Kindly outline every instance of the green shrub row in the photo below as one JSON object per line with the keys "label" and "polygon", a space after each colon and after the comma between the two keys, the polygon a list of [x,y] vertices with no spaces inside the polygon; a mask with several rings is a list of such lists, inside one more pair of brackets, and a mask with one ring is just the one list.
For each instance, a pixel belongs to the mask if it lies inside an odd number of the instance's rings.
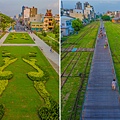
{"label": "green shrub row", "polygon": [[8,80],[12,78],[13,77],[13,73],[10,71],[3,71],[4,69],[12,63],[16,61],[17,59],[18,58],[12,59],[11,59],[7,57],[3,59],[4,63],[4,65],[0,67],[0,80]]}
{"label": "green shrub row", "polygon": [[45,86],[43,82],[40,81],[36,82],[38,81],[34,81],[34,86],[42,98],[44,99],[46,107],[49,108],[51,107],[50,100],[49,99],[50,95],[45,88]]}
{"label": "green shrub row", "polygon": [[41,120],[59,120],[59,106],[57,102],[52,99],[50,100],[51,106],[50,108],[44,107],[40,108],[38,112],[39,116]]}
{"label": "green shrub row", "polygon": [[23,57],[23,61],[24,61],[29,64],[39,72],[31,72],[27,73],[27,75],[31,80],[36,81],[46,81],[50,78],[49,77],[48,73],[37,65],[36,62],[37,60],[36,59],[32,59],[28,60],[24,58]]}
{"label": "green shrub row", "polygon": [[[30,79],[34,81],[34,86],[35,88],[43,99],[44,99],[45,105],[45,107],[40,108],[38,111],[39,116],[41,120],[58,120],[59,118],[59,107],[58,103],[53,100],[50,95],[45,88],[44,82],[42,81],[46,81],[45,82],[49,79],[49,75],[48,74],[44,69],[39,66],[41,65],[36,64],[36,61],[38,60],[34,59],[30,59],[29,56],[25,56],[23,59],[23,61],[24,61],[34,67],[38,72],[31,72],[27,73],[27,74],[29,78]],[[42,75],[40,71],[42,71],[43,74]]]}
{"label": "green shrub row", "polygon": [[0,80],[8,80],[12,78],[13,77],[13,73],[10,71],[2,71],[4,72],[0,71]]}
{"label": "green shrub row", "polygon": [[32,52],[30,52],[29,55],[29,57],[36,57],[36,54]]}
{"label": "green shrub row", "polygon": [[15,57],[15,56],[5,50],[3,50],[2,53],[2,57],[8,57],[12,59],[17,57]]}
{"label": "green shrub row", "polygon": [[2,94],[8,84],[8,80],[0,80],[0,96]]}
{"label": "green shrub row", "polygon": [[3,104],[0,104],[0,120],[1,120],[5,112],[5,109]]}

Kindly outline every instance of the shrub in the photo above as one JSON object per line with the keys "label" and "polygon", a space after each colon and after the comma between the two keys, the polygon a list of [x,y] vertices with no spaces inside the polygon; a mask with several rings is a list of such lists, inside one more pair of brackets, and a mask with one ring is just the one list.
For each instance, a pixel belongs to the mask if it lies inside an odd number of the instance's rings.
{"label": "shrub", "polygon": [[10,57],[11,55],[11,53],[7,52],[9,53],[5,52],[7,53],[2,53],[2,57]]}
{"label": "shrub", "polygon": [[2,94],[5,89],[5,88],[8,84],[8,80],[0,80],[0,96]]}
{"label": "shrub", "polygon": [[59,107],[57,103],[58,102],[56,102],[52,99],[50,100],[51,104],[51,108],[43,107],[39,109],[38,113],[41,120],[59,120]]}
{"label": "shrub", "polygon": [[29,53],[29,57],[36,57],[36,54],[31,52]]}
{"label": "shrub", "polygon": [[5,110],[4,105],[2,104],[0,104],[0,120],[1,120],[4,114]]}
{"label": "shrub", "polygon": [[0,71],[0,80],[8,80],[12,78],[13,77],[13,73],[10,71],[2,71],[4,72]]}
{"label": "shrub", "polygon": [[31,80],[36,81],[41,81],[39,80],[44,81],[42,78],[44,76],[43,72],[31,72],[27,73],[28,76]]}
{"label": "shrub", "polygon": [[50,108],[51,107],[50,100],[49,101],[50,94],[46,91],[44,83],[40,81],[39,82],[35,81],[34,82],[34,86],[40,95],[44,100],[47,108]]}

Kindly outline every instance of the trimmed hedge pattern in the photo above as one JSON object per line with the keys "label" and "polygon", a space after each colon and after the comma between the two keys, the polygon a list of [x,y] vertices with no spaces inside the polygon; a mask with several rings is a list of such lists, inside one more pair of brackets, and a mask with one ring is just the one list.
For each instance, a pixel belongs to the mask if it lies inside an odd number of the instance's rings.
{"label": "trimmed hedge pattern", "polygon": [[4,114],[5,110],[4,105],[2,104],[0,104],[0,120],[1,120]]}
{"label": "trimmed hedge pattern", "polygon": [[57,103],[57,102],[52,99],[50,100],[51,106],[51,108],[43,107],[39,109],[38,113],[41,120],[59,120],[59,107]]}
{"label": "trimmed hedge pattern", "polygon": [[31,72],[27,73],[28,78],[34,81],[47,81],[49,78],[49,76],[47,72],[42,69],[41,71],[41,68],[37,65],[36,64],[37,59],[36,61],[36,59],[32,59],[28,60],[24,58],[23,57],[23,61],[24,61],[29,64],[39,72]]}
{"label": "trimmed hedge pattern", "polygon": [[50,108],[51,106],[49,99],[50,95],[46,90],[45,87],[44,83],[40,81],[39,82],[35,81],[34,82],[34,86],[40,95],[44,100],[47,108]]}
{"label": "trimmed hedge pattern", "polygon": [[[30,57],[35,57],[33,56],[24,56],[26,57],[22,58],[24,62],[28,63],[29,64],[39,72],[31,72],[27,73],[29,79],[33,80],[34,82],[34,86],[35,88],[43,99],[44,99],[45,105],[45,107],[40,108],[38,111],[39,116],[41,120],[58,120],[59,118],[59,107],[58,103],[53,100],[50,95],[45,88],[44,82],[46,82],[49,78],[49,76],[47,72],[37,64],[36,63],[37,60],[35,59],[30,59]],[[28,60],[29,59],[31,60]]]}
{"label": "trimmed hedge pattern", "polygon": [[5,89],[5,88],[8,84],[8,80],[0,80],[0,96],[2,94]]}
{"label": "trimmed hedge pattern", "polygon": [[11,59],[7,57],[3,59],[4,63],[5,64],[1,67],[0,68],[0,80],[8,80],[12,78],[13,77],[13,73],[10,71],[3,71],[4,69],[12,63],[16,61],[18,59],[16,58],[11,60]]}

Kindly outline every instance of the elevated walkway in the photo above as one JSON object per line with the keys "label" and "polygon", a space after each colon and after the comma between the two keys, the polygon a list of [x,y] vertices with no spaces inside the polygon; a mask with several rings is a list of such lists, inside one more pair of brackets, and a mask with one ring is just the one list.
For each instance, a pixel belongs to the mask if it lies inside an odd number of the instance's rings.
{"label": "elevated walkway", "polygon": [[[111,55],[109,47],[109,44],[107,48],[104,48],[104,44],[105,44],[107,39],[106,36],[102,36],[104,37],[98,37],[97,40],[95,49],[91,68],[88,83],[87,90],[85,95],[85,99],[82,112],[82,116],[81,116],[80,120],[120,120],[120,106],[119,97],[119,93],[117,90],[115,91],[111,89],[111,84],[114,77],[115,77],[113,64]],[[101,20],[101,24],[102,32],[105,33],[103,22]],[[100,33],[100,28],[98,33]]]}

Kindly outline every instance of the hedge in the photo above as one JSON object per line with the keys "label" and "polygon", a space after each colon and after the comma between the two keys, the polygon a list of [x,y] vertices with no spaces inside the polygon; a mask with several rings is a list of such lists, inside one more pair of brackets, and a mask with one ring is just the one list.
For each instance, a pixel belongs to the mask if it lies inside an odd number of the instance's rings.
{"label": "hedge", "polygon": [[0,80],[0,96],[2,94],[5,89],[5,88],[8,84],[8,80]]}
{"label": "hedge", "polygon": [[59,106],[57,102],[52,99],[50,100],[51,104],[51,108],[43,107],[39,109],[38,113],[41,120],[59,120]]}
{"label": "hedge", "polygon": [[1,120],[4,114],[5,110],[4,105],[2,104],[0,104],[0,120]]}
{"label": "hedge", "polygon": [[23,57],[23,61],[24,61],[29,64],[37,70],[39,72],[31,72],[27,73],[28,78],[34,81],[47,81],[49,78],[49,76],[47,72],[41,68],[39,68],[41,67],[36,64],[37,59],[36,61],[36,59],[32,59],[28,60],[24,58]]}
{"label": "hedge", "polygon": [[0,80],[8,80],[12,78],[13,77],[13,73],[10,71],[2,71],[4,72],[0,71]]}
{"label": "hedge", "polygon": [[40,81],[39,82],[35,81],[34,82],[34,86],[40,95],[44,100],[47,108],[50,108],[51,107],[50,100],[49,101],[50,94],[46,91],[44,83]]}

